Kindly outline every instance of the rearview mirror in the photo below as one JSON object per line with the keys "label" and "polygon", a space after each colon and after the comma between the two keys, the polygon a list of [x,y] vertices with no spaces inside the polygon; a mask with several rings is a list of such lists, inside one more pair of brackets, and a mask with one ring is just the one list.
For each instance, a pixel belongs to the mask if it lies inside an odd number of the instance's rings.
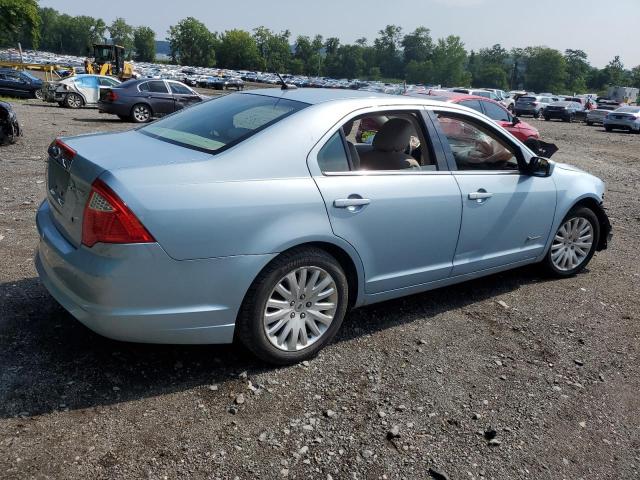
{"label": "rearview mirror", "polygon": [[546,158],[535,156],[530,159],[528,165],[528,173],[533,176],[546,177],[550,175],[550,163]]}
{"label": "rearview mirror", "polygon": [[515,117],[512,117],[512,125],[515,126],[521,123],[521,121],[517,116],[513,116]]}

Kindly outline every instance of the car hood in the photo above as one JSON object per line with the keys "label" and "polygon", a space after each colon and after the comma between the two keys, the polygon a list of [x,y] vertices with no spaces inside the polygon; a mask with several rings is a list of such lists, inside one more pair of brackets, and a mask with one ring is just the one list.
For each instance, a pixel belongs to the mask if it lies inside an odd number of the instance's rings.
{"label": "car hood", "polygon": [[572,165],[563,163],[556,163],[554,168],[558,168],[569,171],[584,173],[588,173],[581,169]]}

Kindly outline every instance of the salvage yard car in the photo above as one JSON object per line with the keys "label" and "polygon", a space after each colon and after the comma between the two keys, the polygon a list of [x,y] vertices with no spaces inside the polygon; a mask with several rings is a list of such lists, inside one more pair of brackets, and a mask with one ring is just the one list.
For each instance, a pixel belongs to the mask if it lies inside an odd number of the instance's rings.
{"label": "salvage yard car", "polygon": [[598,104],[597,109],[588,111],[586,114],[585,123],[589,126],[596,124],[603,124],[605,119],[609,113],[617,108],[617,106],[608,105],[604,104]]}
{"label": "salvage yard car", "polygon": [[14,143],[22,134],[19,122],[16,114],[11,104],[6,102],[0,101],[0,145],[4,145]]}
{"label": "salvage yard car", "polygon": [[7,68],[0,68],[0,95],[16,97],[42,98],[42,90],[43,84],[42,80],[34,76],[30,73],[26,71],[19,71]]}
{"label": "salvage yard car", "polygon": [[176,81],[168,80],[154,80],[145,79],[141,80],[130,80],[106,91],[98,103],[98,108],[101,113],[116,114],[121,120],[130,120],[137,123],[144,123],[149,121],[155,116],[163,116],[201,102],[206,98],[184,84]]}
{"label": "salvage yard car", "polygon": [[531,115],[535,118],[538,118],[543,115],[546,106],[555,101],[553,97],[539,96],[521,96],[516,100],[514,108],[515,114],[518,116],[527,115]]}
{"label": "salvage yard car", "polygon": [[122,83],[119,80],[108,76],[89,74],[81,74],[66,78],[58,82],[51,83],[49,87],[54,92],[46,92],[46,99],[52,96],[52,101],[58,103],[59,106],[75,109],[79,108],[83,106],[88,106],[97,104],[101,97],[101,93],[110,88],[116,87]]}
{"label": "salvage yard car", "polygon": [[609,113],[604,120],[604,126],[607,132],[615,129],[619,129],[637,132],[640,133],[640,106],[623,106]]}
{"label": "salvage yard car", "polygon": [[549,121],[553,119],[559,119],[563,121],[571,123],[575,120],[585,120],[587,112],[585,110],[582,104],[574,101],[559,101],[552,103],[546,107],[543,114],[546,121]]}
{"label": "salvage yard car", "polygon": [[[263,360],[277,364],[295,363],[314,355],[336,335],[349,309],[449,285],[528,264],[540,263],[556,276],[569,277],[583,270],[596,251],[606,248],[612,231],[603,207],[604,182],[576,168],[535,156],[526,146],[482,114],[459,105],[420,98],[341,90],[284,88],[235,93],[205,102],[135,130],[55,139],[48,151],[47,197],[36,214],[40,241],[34,263],[44,286],[74,317],[99,334],[123,341],[188,344],[227,343],[237,339]],[[361,123],[376,124],[372,143],[356,142]]]}

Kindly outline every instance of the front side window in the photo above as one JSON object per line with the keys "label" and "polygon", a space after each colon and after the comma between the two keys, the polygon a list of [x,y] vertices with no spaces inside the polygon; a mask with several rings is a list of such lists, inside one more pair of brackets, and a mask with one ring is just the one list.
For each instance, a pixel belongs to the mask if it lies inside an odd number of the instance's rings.
{"label": "front side window", "polygon": [[210,153],[216,153],[237,144],[256,133],[307,107],[306,103],[264,95],[250,94],[232,94],[202,103],[153,123],[138,130],[144,134],[174,144]]}
{"label": "front side window", "polygon": [[507,110],[496,104],[488,101],[484,101],[483,104],[486,115],[490,118],[495,121],[504,121],[508,122],[512,120]]}
{"label": "front side window", "polygon": [[469,170],[519,170],[517,158],[513,147],[506,143],[496,132],[469,119],[461,116],[439,113],[437,119],[439,125],[447,140],[456,163],[457,169],[462,171]]}
{"label": "front side window", "polygon": [[192,95],[194,94],[190,89],[183,85],[178,83],[174,83],[172,82],[170,83],[169,83],[171,90],[172,94],[188,95]]}

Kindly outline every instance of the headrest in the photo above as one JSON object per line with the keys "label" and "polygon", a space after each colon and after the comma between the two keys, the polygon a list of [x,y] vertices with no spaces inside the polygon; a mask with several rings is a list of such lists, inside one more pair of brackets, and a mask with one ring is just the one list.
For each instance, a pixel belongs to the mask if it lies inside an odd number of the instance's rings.
{"label": "headrest", "polygon": [[388,152],[400,152],[405,150],[409,144],[411,135],[413,131],[413,126],[408,120],[400,118],[392,118],[385,123],[376,134],[373,141],[373,146],[374,150]]}
{"label": "headrest", "polygon": [[348,137],[350,134],[354,124],[354,122],[355,121],[351,120],[346,123],[342,127],[345,137]]}

